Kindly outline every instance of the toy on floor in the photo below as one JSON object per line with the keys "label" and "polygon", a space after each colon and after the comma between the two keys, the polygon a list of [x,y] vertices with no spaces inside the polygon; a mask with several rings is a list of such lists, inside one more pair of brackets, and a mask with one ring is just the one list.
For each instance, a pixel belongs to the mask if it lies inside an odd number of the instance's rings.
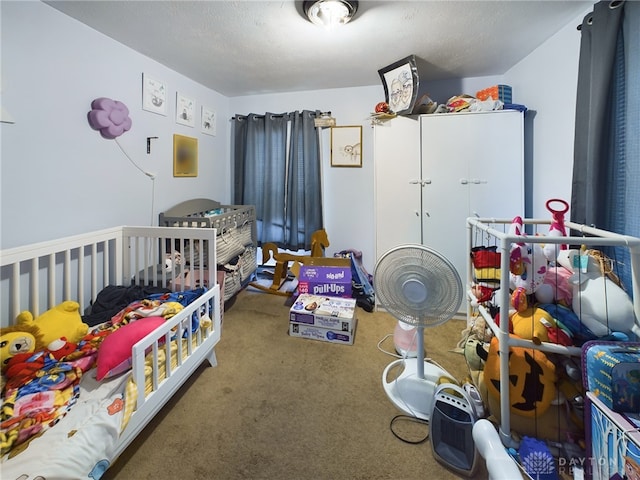
{"label": "toy on floor", "polygon": [[330,245],[326,230],[322,229],[316,231],[312,234],[310,255],[302,255],[280,252],[276,244],[270,242],[262,245],[262,260],[265,265],[272,257],[276,263],[273,274],[272,284],[267,287],[257,282],[251,282],[250,285],[260,290],[273,294],[285,296],[291,296],[293,292],[280,290],[289,276],[290,263],[304,263],[305,259],[312,257],[323,257],[325,248]]}

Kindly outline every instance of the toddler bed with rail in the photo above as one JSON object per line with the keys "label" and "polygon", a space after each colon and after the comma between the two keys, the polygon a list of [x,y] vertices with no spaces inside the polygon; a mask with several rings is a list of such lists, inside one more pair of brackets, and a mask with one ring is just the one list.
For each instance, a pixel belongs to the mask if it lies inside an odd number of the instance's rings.
{"label": "toddler bed with rail", "polygon": [[[202,363],[216,364],[215,347],[221,336],[221,295],[214,268],[206,270],[194,260],[194,246],[205,252],[207,265],[216,265],[216,230],[210,228],[129,227],[122,226],[0,251],[3,385],[0,436],[2,478],[99,478]],[[188,276],[205,280],[202,287],[192,288],[183,279]],[[87,321],[101,316],[107,320],[94,324]],[[134,299],[124,294],[143,295]]]}

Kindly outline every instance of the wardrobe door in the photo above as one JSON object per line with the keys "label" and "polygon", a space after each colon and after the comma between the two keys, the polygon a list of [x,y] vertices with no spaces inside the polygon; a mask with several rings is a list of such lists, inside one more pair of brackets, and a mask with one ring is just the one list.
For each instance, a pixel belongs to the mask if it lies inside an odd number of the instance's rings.
{"label": "wardrobe door", "polygon": [[524,114],[514,110],[496,112],[476,115],[477,124],[474,145],[481,145],[480,149],[471,148],[469,159],[469,216],[505,218],[511,219],[516,216],[525,216],[524,205]]}
{"label": "wardrobe door", "polygon": [[419,120],[416,118],[399,117],[375,126],[374,136],[375,188],[375,238],[376,261],[391,248],[404,244],[421,242],[421,209]]}
{"label": "wardrobe door", "polygon": [[469,210],[468,161],[469,152],[468,131],[471,127],[468,122],[460,121],[460,114],[426,115],[421,120],[421,149],[423,186],[423,243],[446,257],[456,268],[461,278],[464,278],[467,257],[462,247],[466,248],[465,223]]}
{"label": "wardrobe door", "polygon": [[423,193],[423,243],[438,251],[451,261],[464,280],[468,258],[466,240],[466,218],[470,216],[493,217],[524,215],[523,192],[523,128],[522,113],[515,111],[500,111],[498,112],[427,115],[421,117],[421,146]]}

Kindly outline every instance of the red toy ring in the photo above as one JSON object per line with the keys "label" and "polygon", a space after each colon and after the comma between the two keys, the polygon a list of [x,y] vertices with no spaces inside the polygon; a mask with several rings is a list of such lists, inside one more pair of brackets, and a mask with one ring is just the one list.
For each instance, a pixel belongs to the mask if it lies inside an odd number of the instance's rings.
{"label": "red toy ring", "polygon": [[[554,216],[558,214],[563,215],[568,212],[569,208],[569,204],[565,201],[561,199],[555,198],[553,199],[549,199],[546,203],[546,207]],[[562,210],[555,210],[551,207],[551,203],[553,202],[557,202],[561,203],[564,207],[564,209]]]}

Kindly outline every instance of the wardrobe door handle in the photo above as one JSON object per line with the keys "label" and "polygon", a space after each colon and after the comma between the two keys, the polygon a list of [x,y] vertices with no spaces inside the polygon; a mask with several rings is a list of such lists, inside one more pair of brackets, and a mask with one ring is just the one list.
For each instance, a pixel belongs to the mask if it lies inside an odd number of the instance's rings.
{"label": "wardrobe door handle", "polygon": [[469,183],[470,182],[466,179],[462,178],[461,180],[460,178],[460,184],[465,185]]}

